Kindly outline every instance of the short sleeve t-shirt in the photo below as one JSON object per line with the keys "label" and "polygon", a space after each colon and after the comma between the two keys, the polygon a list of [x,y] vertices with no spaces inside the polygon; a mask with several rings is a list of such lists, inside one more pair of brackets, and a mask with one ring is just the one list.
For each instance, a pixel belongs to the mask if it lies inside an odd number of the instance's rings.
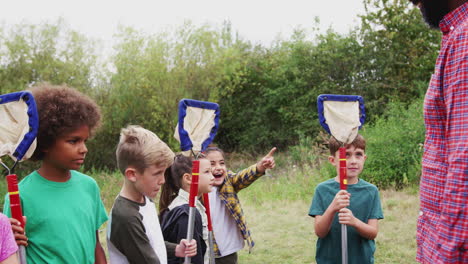
{"label": "short sleeve t-shirt", "polygon": [[110,217],[107,227],[107,243],[109,254],[110,262],[114,264],[142,263],[167,264],[167,255],[165,243],[162,233],[155,205],[149,198],[145,197],[145,201],[141,203],[136,202],[119,195],[115,200],[114,204],[111,210]]}
{"label": "short sleeve t-shirt", "polygon": [[[351,196],[349,209],[354,213],[352,214],[366,224],[369,219],[383,219],[383,214],[380,202],[379,193],[377,187],[359,178],[358,184],[348,185],[347,190]],[[316,260],[318,264],[324,264],[341,263],[341,224],[339,224],[337,215],[335,215],[330,231],[325,238],[319,238],[317,242]],[[363,264],[374,263],[375,241],[361,237],[354,227],[347,226],[348,250],[348,264]],[[339,183],[332,179],[321,183],[317,186],[309,212],[309,216],[323,215],[339,190]]]}
{"label": "short sleeve t-shirt", "polygon": [[215,236],[223,239],[216,240],[221,257],[223,257],[234,253],[240,250],[244,247],[244,240],[236,222],[229,212],[224,202],[220,198],[219,189],[213,186],[213,190],[209,194],[210,204],[210,208],[212,216],[213,226],[213,231]]}
{"label": "short sleeve t-shirt", "polygon": [[17,252],[18,248],[13,235],[10,222],[9,219],[5,215],[0,213],[0,262],[3,261],[9,257],[13,254]]}
{"label": "short sleeve t-shirt", "polygon": [[[20,182],[19,187],[23,213],[28,218],[25,231],[28,238],[28,246],[26,251],[28,263],[75,263],[92,264],[95,260],[96,232],[107,219],[107,215],[100,196],[100,190],[94,179],[76,171],[71,171],[71,178],[66,182],[55,182],[47,180],[36,171],[26,177]],[[10,217],[9,199],[7,194],[4,206],[4,213]]]}

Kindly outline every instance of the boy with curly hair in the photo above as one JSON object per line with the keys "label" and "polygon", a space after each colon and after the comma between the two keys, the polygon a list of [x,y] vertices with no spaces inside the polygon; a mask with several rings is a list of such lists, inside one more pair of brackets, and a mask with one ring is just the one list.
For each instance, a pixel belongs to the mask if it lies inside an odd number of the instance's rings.
{"label": "boy with curly hair", "polygon": [[[47,84],[43,84],[30,89],[36,101],[39,118],[39,126],[37,138],[37,147],[31,159],[41,161],[40,168],[27,176],[19,183],[24,215],[28,218],[24,231],[16,219],[10,219],[17,244],[26,246],[27,263],[106,263],[105,255],[99,241],[98,229],[107,219],[107,215],[100,197],[100,190],[94,179],[77,171],[84,162],[87,152],[86,142],[90,136],[100,124],[101,113],[99,107],[88,97],[74,89],[64,86],[55,86]],[[8,196],[6,196],[4,207],[6,215],[11,216]]]}

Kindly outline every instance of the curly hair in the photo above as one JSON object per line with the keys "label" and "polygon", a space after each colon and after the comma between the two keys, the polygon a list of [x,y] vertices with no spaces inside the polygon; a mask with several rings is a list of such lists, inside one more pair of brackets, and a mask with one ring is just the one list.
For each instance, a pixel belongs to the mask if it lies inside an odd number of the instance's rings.
{"label": "curly hair", "polygon": [[88,126],[92,135],[100,126],[101,114],[100,108],[92,99],[76,90],[65,85],[60,86],[45,83],[29,88],[35,100],[39,117],[39,127],[37,137],[37,147],[31,159],[35,161],[44,159],[44,150],[52,146],[57,138],[62,135],[70,132],[84,125]]}

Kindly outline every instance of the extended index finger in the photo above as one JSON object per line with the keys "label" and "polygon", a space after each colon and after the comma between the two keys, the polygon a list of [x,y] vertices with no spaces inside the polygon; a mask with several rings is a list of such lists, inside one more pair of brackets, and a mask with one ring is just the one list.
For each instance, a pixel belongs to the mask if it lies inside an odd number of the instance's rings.
{"label": "extended index finger", "polygon": [[273,147],[270,151],[266,156],[269,157],[273,157],[274,154],[277,149],[276,147]]}

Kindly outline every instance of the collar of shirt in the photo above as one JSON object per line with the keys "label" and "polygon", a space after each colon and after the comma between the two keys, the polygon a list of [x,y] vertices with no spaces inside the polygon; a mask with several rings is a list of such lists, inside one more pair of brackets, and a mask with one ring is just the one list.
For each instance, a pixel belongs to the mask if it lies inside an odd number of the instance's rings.
{"label": "collar of shirt", "polygon": [[[178,196],[182,198],[188,203],[189,203],[189,193],[182,189],[179,189]],[[196,204],[195,204],[197,208],[198,209],[202,212],[205,212],[206,209],[205,208],[201,202],[200,202],[198,198],[196,200]]]}
{"label": "collar of shirt", "polygon": [[448,34],[458,27],[462,22],[468,18],[468,2],[466,2],[454,10],[445,15],[443,19],[440,21],[439,26],[440,29],[443,34],[444,35]]}

